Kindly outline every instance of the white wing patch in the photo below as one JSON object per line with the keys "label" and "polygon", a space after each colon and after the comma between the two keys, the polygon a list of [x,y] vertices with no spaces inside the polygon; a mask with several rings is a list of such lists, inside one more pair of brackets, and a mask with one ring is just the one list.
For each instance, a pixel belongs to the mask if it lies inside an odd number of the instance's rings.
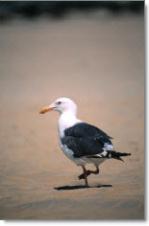
{"label": "white wing patch", "polygon": [[113,150],[113,145],[108,143],[105,143],[103,149],[105,151],[109,151]]}
{"label": "white wing patch", "polygon": [[108,151],[114,150],[113,149],[113,145],[111,144],[105,143],[105,144],[103,148],[103,152],[99,154],[93,155],[100,158],[103,158],[107,156]]}
{"label": "white wing patch", "polygon": [[100,158],[105,157],[107,155],[107,151],[105,149],[102,153],[94,155],[95,156],[96,156]]}

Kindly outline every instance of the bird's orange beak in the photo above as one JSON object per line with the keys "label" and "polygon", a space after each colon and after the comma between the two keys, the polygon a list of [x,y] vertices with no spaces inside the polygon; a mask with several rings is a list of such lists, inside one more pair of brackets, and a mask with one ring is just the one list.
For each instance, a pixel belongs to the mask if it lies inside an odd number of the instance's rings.
{"label": "bird's orange beak", "polygon": [[44,113],[52,111],[54,108],[55,107],[47,106],[45,107],[43,107],[39,112],[40,114],[44,114]]}

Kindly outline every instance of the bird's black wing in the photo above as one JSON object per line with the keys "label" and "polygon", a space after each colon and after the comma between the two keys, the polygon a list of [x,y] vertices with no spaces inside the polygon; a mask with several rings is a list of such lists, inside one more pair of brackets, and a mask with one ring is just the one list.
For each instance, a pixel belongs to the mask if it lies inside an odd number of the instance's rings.
{"label": "bird's black wing", "polygon": [[65,135],[67,136],[71,135],[70,136],[80,137],[80,136],[82,137],[87,136],[91,137],[92,135],[92,137],[97,136],[102,136],[109,139],[112,139],[112,137],[111,137],[105,133],[105,132],[98,128],[94,126],[87,123],[81,122],[79,123],[78,123],[71,127],[65,130]]}
{"label": "bird's black wing", "polygon": [[100,154],[104,151],[103,147],[104,149],[105,144],[112,144],[111,139],[108,135],[101,130],[96,127],[86,123],[79,123],[65,130],[65,136],[61,139],[62,143],[66,145],[67,147],[73,151],[74,155],[74,157],[79,157],[95,155]]}

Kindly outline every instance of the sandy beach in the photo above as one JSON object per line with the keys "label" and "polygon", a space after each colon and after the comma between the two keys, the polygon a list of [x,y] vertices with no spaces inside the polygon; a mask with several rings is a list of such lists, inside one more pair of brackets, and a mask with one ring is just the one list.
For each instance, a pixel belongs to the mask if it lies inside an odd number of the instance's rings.
{"label": "sandy beach", "polygon": [[[123,220],[144,219],[144,72],[144,16],[131,15],[99,17],[98,15],[90,16],[76,16],[78,15],[60,21],[41,19],[31,21],[23,20],[9,22],[0,26],[0,108],[1,119],[0,141],[1,145],[0,150],[0,219],[82,220]],[[106,161],[100,168],[100,175],[88,177],[91,188],[80,189],[74,186],[83,185],[83,181],[78,181],[78,176],[81,172],[81,168],[77,166],[64,156],[59,146],[57,127],[58,114],[53,112],[43,116],[39,115],[40,108],[50,103],[59,96],[66,96],[75,100],[78,105],[78,117],[101,128],[114,138],[113,143],[116,151],[129,152],[133,155],[126,158],[124,162],[113,160]],[[89,164],[88,169],[93,167]],[[69,189],[64,189],[66,185]]]}

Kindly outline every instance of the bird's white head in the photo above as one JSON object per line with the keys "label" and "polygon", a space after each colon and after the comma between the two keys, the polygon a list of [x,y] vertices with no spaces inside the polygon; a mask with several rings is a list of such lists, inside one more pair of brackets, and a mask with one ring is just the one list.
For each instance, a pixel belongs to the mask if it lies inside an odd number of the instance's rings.
{"label": "bird's white head", "polygon": [[61,97],[57,99],[54,102],[48,106],[45,107],[41,109],[40,113],[43,114],[52,110],[57,111],[60,113],[69,112],[71,112],[76,115],[77,111],[77,107],[74,101],[69,98],[65,97]]}

